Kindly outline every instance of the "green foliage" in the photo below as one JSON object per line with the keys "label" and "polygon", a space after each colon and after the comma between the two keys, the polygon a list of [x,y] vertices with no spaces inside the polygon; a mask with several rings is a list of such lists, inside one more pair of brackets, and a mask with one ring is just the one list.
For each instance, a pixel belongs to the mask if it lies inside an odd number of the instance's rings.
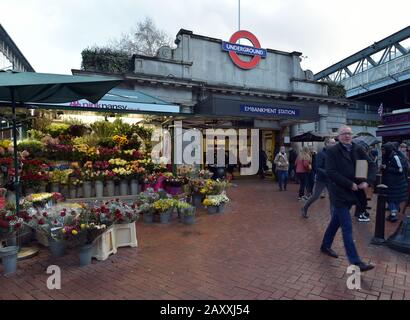
{"label": "green foliage", "polygon": [[34,118],[31,126],[33,130],[34,129],[42,132],[46,132],[46,128],[50,125],[51,125],[52,121],[50,119],[43,117],[37,117],[39,118]]}
{"label": "green foliage", "polygon": [[325,82],[325,83],[328,87],[328,96],[333,97],[342,98],[346,98],[346,91],[343,85],[335,82]]}
{"label": "green foliage", "polygon": [[87,48],[82,51],[82,69],[85,70],[96,71],[110,73],[122,73],[130,71],[132,68],[132,61],[131,56],[124,52],[107,48]]}
{"label": "green foliage", "polygon": [[32,140],[36,140],[41,141],[45,136],[45,134],[38,130],[32,129],[27,131],[28,137],[28,138]]}
{"label": "green foliage", "polygon": [[51,123],[50,125],[46,127],[45,132],[49,134],[54,138],[58,137],[58,136],[67,134],[70,127],[68,124],[62,123]]}
{"label": "green foliage", "polygon": [[91,128],[97,137],[102,138],[112,138],[110,137],[114,136],[114,126],[111,122],[103,120],[99,121],[97,121],[92,124],[91,123]]}
{"label": "green foliage", "polygon": [[115,147],[115,143],[111,137],[103,137],[98,139],[98,145],[104,148],[113,148]]}
{"label": "green foliage", "polygon": [[22,151],[27,150],[32,156],[39,157],[43,151],[44,145],[43,143],[37,140],[27,139],[20,141],[17,147],[18,151]]}
{"label": "green foliage", "polygon": [[132,133],[132,127],[130,124],[126,123],[123,122],[121,118],[117,117],[113,123],[114,131],[114,135],[124,135],[128,137],[131,137]]}

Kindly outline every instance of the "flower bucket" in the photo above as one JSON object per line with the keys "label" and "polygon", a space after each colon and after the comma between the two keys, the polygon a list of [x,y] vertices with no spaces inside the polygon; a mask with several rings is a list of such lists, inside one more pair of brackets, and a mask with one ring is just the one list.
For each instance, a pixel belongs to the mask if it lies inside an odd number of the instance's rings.
{"label": "flower bucket", "polygon": [[56,193],[60,192],[60,187],[59,183],[51,183],[51,191],[52,193],[54,192],[58,192]]}
{"label": "flower bucket", "polygon": [[195,215],[183,215],[182,217],[183,219],[183,223],[187,225],[191,225],[195,223]]}
{"label": "flower bucket", "polygon": [[69,191],[70,195],[70,199],[73,199],[77,197],[77,191],[75,186],[70,186],[70,193]]}
{"label": "flower bucket", "polygon": [[218,206],[218,213],[224,213],[225,205],[226,204],[222,203]]}
{"label": "flower bucket", "polygon": [[16,246],[7,246],[9,247],[0,248],[0,256],[2,259],[3,269],[3,273],[4,275],[11,274],[15,273],[17,269],[17,256],[19,248]]}
{"label": "flower bucket", "polygon": [[17,237],[15,233],[14,235],[10,236],[6,241],[7,246],[17,246]]}
{"label": "flower bucket", "polygon": [[192,202],[193,202],[192,204],[197,208],[201,208],[202,206],[202,200],[203,196],[200,194],[193,194],[192,197]]}
{"label": "flower bucket", "polygon": [[83,186],[83,197],[86,198],[91,198],[92,188],[92,186],[91,181],[84,181]]}
{"label": "flower bucket", "polygon": [[218,213],[218,207],[216,206],[208,206],[207,209],[207,213],[211,215],[214,214]]}
{"label": "flower bucket", "polygon": [[115,193],[115,184],[113,180],[107,180],[106,187],[106,195],[109,197],[114,197]]}
{"label": "flower bucket", "polygon": [[92,256],[92,244],[88,244],[81,247],[80,246],[79,252],[80,266],[85,266],[91,264]]}
{"label": "flower bucket", "polygon": [[14,203],[14,204],[16,203],[15,194],[15,193],[9,190],[7,192],[7,202]]}
{"label": "flower bucket", "polygon": [[154,214],[152,213],[143,213],[143,222],[148,224],[152,224],[154,220]]}
{"label": "flower bucket", "polygon": [[102,181],[97,181],[96,180],[95,185],[96,198],[102,198],[103,196],[104,186]]}
{"label": "flower bucket", "polygon": [[171,218],[172,210],[169,210],[160,214],[160,223],[162,224],[166,224],[170,223]]}
{"label": "flower bucket", "polygon": [[51,253],[53,257],[61,257],[65,255],[65,253],[66,243],[63,241],[49,240],[49,246]]}
{"label": "flower bucket", "polygon": [[120,181],[120,195],[123,196],[129,195],[128,194],[128,181],[124,179]]}
{"label": "flower bucket", "polygon": [[169,194],[173,195],[177,195],[182,193],[182,187],[178,186],[166,186],[166,190]]}
{"label": "flower bucket", "polygon": [[132,179],[131,182],[131,195],[135,195],[139,194],[139,183],[137,179]]}

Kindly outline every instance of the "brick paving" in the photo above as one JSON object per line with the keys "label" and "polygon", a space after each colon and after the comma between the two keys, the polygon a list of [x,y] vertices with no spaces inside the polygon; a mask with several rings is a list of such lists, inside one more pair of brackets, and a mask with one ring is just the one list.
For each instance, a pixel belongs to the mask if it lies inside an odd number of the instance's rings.
{"label": "brick paving", "polygon": [[[41,248],[38,256],[18,263],[18,272],[11,276],[0,275],[0,299],[167,299],[171,300],[222,299],[230,300],[307,299],[329,299],[333,300],[348,299],[361,300],[410,299],[410,256],[393,251],[386,247],[373,246],[369,244],[374,228],[375,203],[372,203],[372,223],[361,224],[354,220],[354,233],[359,253],[363,260],[375,264],[376,268],[362,275],[361,290],[349,290],[346,286],[348,262],[343,247],[340,230],[333,247],[339,254],[339,259],[330,258],[320,253],[319,248],[324,231],[329,218],[327,198],[319,200],[310,209],[310,219],[303,219],[299,212],[301,203],[297,201],[297,185],[291,184],[286,192],[279,192],[273,181],[241,180],[236,182],[238,186],[230,189],[228,193],[232,200],[223,214],[209,216],[204,209],[198,212],[196,225],[186,227],[174,217],[170,225],[144,225],[141,220],[137,222],[138,248],[119,248],[118,253],[103,261],[94,260],[90,266],[79,267],[76,251],[72,251],[62,258],[52,258],[46,248]],[[46,286],[47,277],[46,270],[49,265],[59,265],[62,271],[62,290],[48,290]],[[391,234],[398,225],[386,224],[386,235]]]}

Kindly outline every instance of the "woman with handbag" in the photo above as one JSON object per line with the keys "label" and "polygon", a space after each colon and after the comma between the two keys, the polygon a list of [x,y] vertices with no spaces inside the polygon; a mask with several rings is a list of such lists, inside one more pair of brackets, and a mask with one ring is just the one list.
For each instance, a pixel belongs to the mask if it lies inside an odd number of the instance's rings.
{"label": "woman with handbag", "polygon": [[309,174],[312,169],[312,161],[309,148],[304,146],[302,150],[299,154],[297,158],[295,163],[296,167],[296,174],[298,178],[300,184],[299,191],[298,200],[307,199],[307,197],[305,194],[305,190],[307,185],[308,179]]}

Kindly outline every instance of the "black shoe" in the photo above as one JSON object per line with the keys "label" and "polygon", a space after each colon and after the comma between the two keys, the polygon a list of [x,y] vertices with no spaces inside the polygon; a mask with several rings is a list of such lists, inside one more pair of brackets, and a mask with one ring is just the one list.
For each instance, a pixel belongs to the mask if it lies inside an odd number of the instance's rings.
{"label": "black shoe", "polygon": [[320,249],[322,253],[324,253],[329,256],[334,258],[338,258],[338,256],[335,251],[334,252],[331,248],[327,248],[322,245]]}
{"label": "black shoe", "polygon": [[367,264],[362,262],[361,262],[354,265],[358,266],[361,272],[365,272],[373,269],[374,267],[375,266],[371,264]]}
{"label": "black shoe", "polygon": [[306,210],[304,210],[303,206],[301,209],[301,213],[302,217],[307,219],[308,217]]}
{"label": "black shoe", "polygon": [[389,221],[393,223],[397,221],[398,219],[396,215],[391,215],[391,214],[385,219],[388,221]]}

